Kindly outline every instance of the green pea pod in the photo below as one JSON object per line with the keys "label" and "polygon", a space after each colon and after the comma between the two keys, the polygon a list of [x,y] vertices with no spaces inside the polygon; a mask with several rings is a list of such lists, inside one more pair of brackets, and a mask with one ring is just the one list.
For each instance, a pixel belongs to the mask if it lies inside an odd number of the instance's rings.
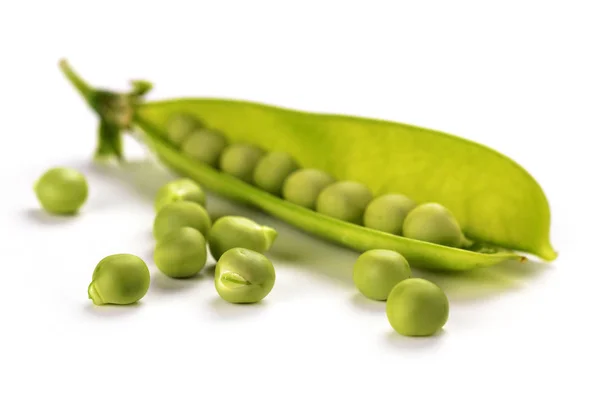
{"label": "green pea pod", "polygon": [[[544,192],[532,176],[514,161],[487,147],[449,134],[399,123],[340,115],[309,113],[245,101],[208,98],[184,98],[142,103],[139,90],[105,112],[102,105],[95,104],[94,96],[98,93],[77,75],[63,59],[60,65],[63,72],[103,121],[118,125],[120,129],[134,129],[148,147],[171,169],[196,181],[215,193],[252,205],[307,232],[359,251],[374,249],[394,250],[404,255],[412,266],[435,270],[454,271],[490,266],[509,259],[526,260],[513,250],[538,256],[548,262],[558,257],[550,242],[550,210]],[[231,142],[247,142],[269,151],[284,151],[293,156],[301,167],[322,169],[338,180],[352,180],[365,184],[375,196],[390,192],[402,193],[417,202],[439,202],[453,212],[468,238],[475,242],[467,249],[452,248],[393,235],[335,219],[291,203],[188,157],[166,139],[166,124],[170,116],[182,112],[193,114],[204,124],[225,134]],[[113,112],[125,101],[132,103],[121,114]],[[119,143],[111,142],[111,147],[120,147]]]}

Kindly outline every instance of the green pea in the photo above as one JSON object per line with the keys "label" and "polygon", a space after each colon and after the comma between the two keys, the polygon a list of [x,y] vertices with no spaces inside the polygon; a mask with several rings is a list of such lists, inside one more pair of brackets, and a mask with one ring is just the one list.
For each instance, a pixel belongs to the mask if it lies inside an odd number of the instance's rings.
{"label": "green pea", "polygon": [[411,210],[416,206],[416,202],[401,194],[386,194],[373,199],[366,208],[363,219],[365,227],[397,235],[402,235],[402,227],[407,214]]}
{"label": "green pea", "polygon": [[194,181],[188,178],[182,178],[170,182],[162,186],[156,193],[154,205],[157,212],[165,205],[178,201],[184,200],[193,202],[205,207],[206,202],[206,197],[202,188]]}
{"label": "green pea", "polygon": [[209,248],[212,255],[216,261],[228,250],[237,247],[241,247],[263,253],[269,250],[277,236],[276,230],[270,227],[260,225],[253,221],[247,218],[239,216],[226,216],[218,219],[211,228],[208,238]]}
{"label": "green pea", "polygon": [[408,336],[427,336],[432,335],[441,329],[447,321],[449,316],[449,303],[446,295],[437,285],[424,279],[416,278],[411,278],[400,282],[394,287],[389,295],[386,305],[386,314],[389,322],[394,330],[400,334]]}
{"label": "green pea", "polygon": [[318,212],[338,219],[357,224],[361,223],[363,219],[363,214],[367,204],[371,201],[372,197],[371,191],[364,185],[358,182],[350,181],[340,181],[327,186],[319,195],[317,199],[316,208]]}
{"label": "green pea", "polygon": [[274,285],[276,277],[274,268],[270,260],[260,253],[244,248],[238,247],[229,250],[224,253],[218,261],[215,270],[215,287],[220,297],[225,300],[232,303],[255,303],[265,298],[271,291]]}
{"label": "green pea", "polygon": [[154,261],[158,269],[167,276],[175,278],[187,278],[195,275],[202,270],[206,263],[207,258],[206,243],[204,236],[196,229],[189,227],[182,227],[168,233],[157,242],[154,252]]}
{"label": "green pea", "polygon": [[159,240],[170,231],[184,227],[191,227],[197,230],[206,237],[211,227],[211,220],[205,208],[196,203],[184,200],[168,204],[161,208],[155,218],[153,226],[153,232],[155,239]]}
{"label": "green pea", "polygon": [[34,184],[34,191],[39,202],[46,211],[53,214],[74,214],[81,208],[86,201],[88,196],[88,186],[85,176],[78,171],[70,168],[58,167],[47,170]]}
{"label": "green pea", "polygon": [[271,152],[264,156],[258,163],[254,172],[254,183],[259,187],[268,192],[276,195],[280,195],[285,180],[291,173],[298,169],[298,166],[294,159],[288,154],[284,152]]}
{"label": "green pea", "polygon": [[134,255],[128,254],[115,254],[103,258],[97,265],[93,273],[92,280],[88,288],[88,297],[92,300],[95,305],[114,304],[125,305],[135,303],[145,296],[150,286],[150,275],[149,270],[145,262],[140,258]]}
{"label": "green pea", "polygon": [[260,148],[254,145],[243,143],[238,143],[228,146],[223,152],[220,159],[220,167],[222,171],[246,182],[251,183],[253,179],[253,173],[257,164],[265,152]]}
{"label": "green pea", "polygon": [[215,130],[205,129],[201,129],[199,130],[193,131],[183,143],[181,150],[188,155],[196,160],[197,160],[213,167],[217,167],[221,154],[227,145],[227,140],[222,134]]}
{"label": "green pea", "polygon": [[306,208],[314,210],[316,205],[316,200],[323,189],[335,182],[334,178],[325,172],[317,169],[300,169],[290,174],[283,184],[282,195],[284,199]]}
{"label": "green pea", "polygon": [[353,272],[353,280],[358,290],[366,297],[374,300],[385,301],[393,288],[400,282],[411,277],[411,269],[406,259],[399,253],[389,250],[374,249],[367,251],[360,255],[354,265]]}
{"label": "green pea", "polygon": [[403,224],[403,235],[409,238],[434,243],[451,247],[459,247],[467,243],[460,226],[458,222],[451,212],[443,206],[437,203],[425,203],[416,207],[408,213]]}
{"label": "green pea", "polygon": [[194,116],[186,113],[178,113],[170,116],[167,121],[166,130],[167,136],[175,145],[180,146],[189,135],[195,130],[202,127],[202,123]]}

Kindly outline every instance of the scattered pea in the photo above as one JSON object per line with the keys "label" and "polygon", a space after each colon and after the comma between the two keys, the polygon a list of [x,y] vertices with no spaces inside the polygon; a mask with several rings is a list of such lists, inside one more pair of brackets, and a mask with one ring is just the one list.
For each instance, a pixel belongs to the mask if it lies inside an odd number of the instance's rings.
{"label": "scattered pea", "polygon": [[206,204],[206,197],[202,188],[194,181],[188,178],[181,178],[165,184],[156,192],[154,205],[157,212],[165,205],[178,201],[185,200],[193,202],[203,206]]}
{"label": "scattered pea", "polygon": [[150,286],[150,275],[149,270],[145,262],[140,258],[134,255],[128,254],[115,254],[103,258],[97,265],[93,273],[92,280],[88,288],[88,296],[95,305],[114,304],[125,305],[135,303],[145,296]]}
{"label": "scattered pea", "polygon": [[328,186],[318,195],[316,206],[316,210],[320,213],[342,220],[357,224],[362,223],[364,210],[372,198],[371,191],[364,185],[358,182],[350,181],[339,181]]}
{"label": "scattered pea", "polygon": [[363,221],[365,227],[397,235],[402,235],[402,227],[407,214],[411,210],[416,206],[416,202],[401,194],[386,194],[373,199],[368,205],[365,210]]}
{"label": "scattered pea", "polygon": [[178,113],[169,117],[166,126],[167,137],[176,145],[180,146],[189,135],[195,130],[202,127],[202,123],[194,116],[186,113]]}
{"label": "scattered pea", "polygon": [[215,130],[205,129],[201,129],[199,130],[193,131],[183,143],[182,147],[182,151],[194,159],[214,167],[218,166],[219,161],[221,154],[227,145],[227,140],[221,133]]}
{"label": "scattered pea", "polygon": [[212,256],[217,260],[228,250],[237,247],[246,248],[261,253],[268,251],[271,247],[277,235],[276,230],[270,227],[260,225],[253,221],[247,218],[239,216],[226,216],[217,219],[212,227],[208,236],[209,249]]}
{"label": "scattered pea", "polygon": [[284,152],[270,152],[260,159],[254,171],[254,183],[259,187],[266,191],[275,195],[280,195],[285,180],[291,173],[298,169],[298,166],[294,159],[288,154]]}
{"label": "scattered pea", "polygon": [[206,263],[207,258],[206,243],[204,236],[198,230],[188,227],[182,227],[168,233],[157,242],[154,253],[154,261],[158,269],[167,276],[175,278],[187,278],[195,275],[202,270]]}
{"label": "scattered pea", "polygon": [[53,214],[74,214],[81,208],[86,201],[88,196],[88,187],[86,179],[84,175],[78,171],[71,168],[58,167],[47,170],[34,184],[34,191],[39,202],[46,211]]}
{"label": "scattered pea", "polygon": [[255,303],[265,298],[271,291],[274,285],[276,277],[274,268],[270,260],[260,253],[244,248],[236,247],[225,252],[218,261],[215,270],[215,287],[220,297],[225,300],[231,303]]}
{"label": "scattered pea", "polygon": [[265,153],[262,149],[254,145],[245,143],[236,143],[225,148],[220,158],[220,166],[221,170],[248,183],[252,183],[254,170],[258,162]]}
{"label": "scattered pea", "polygon": [[155,218],[153,226],[153,232],[155,239],[159,240],[170,231],[184,227],[191,227],[197,230],[205,236],[207,236],[211,226],[211,220],[206,210],[200,204],[184,200],[182,201],[174,202],[166,205],[160,209]]}
{"label": "scattered pea", "polygon": [[301,206],[307,208],[314,210],[318,196],[324,188],[334,183],[335,179],[325,172],[317,169],[300,169],[290,174],[283,184],[282,194],[284,199]]}
{"label": "scattered pea", "polygon": [[389,295],[386,305],[386,314],[389,322],[394,330],[400,334],[408,336],[428,336],[432,335],[441,329],[447,321],[449,316],[449,304],[446,294],[435,284],[422,278],[411,278],[400,282],[394,287]]}
{"label": "scattered pea", "polygon": [[374,300],[385,301],[393,288],[400,282],[411,277],[411,269],[406,259],[399,253],[389,250],[374,249],[367,251],[360,255],[354,265],[353,272],[353,280],[358,290],[366,297]]}
{"label": "scattered pea", "polygon": [[443,245],[451,247],[459,247],[466,243],[466,239],[464,237],[458,221],[448,209],[437,203],[424,203],[411,210],[406,217],[403,226],[403,235],[409,238]]}

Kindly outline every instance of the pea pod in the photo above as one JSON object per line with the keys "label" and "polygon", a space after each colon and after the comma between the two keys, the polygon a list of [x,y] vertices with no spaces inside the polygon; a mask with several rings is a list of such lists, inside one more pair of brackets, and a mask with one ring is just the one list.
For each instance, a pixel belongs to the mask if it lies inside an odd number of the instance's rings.
{"label": "pea pod", "polygon": [[[246,101],[209,98],[186,98],[144,102],[141,95],[151,89],[148,83],[142,92],[112,93],[114,104],[109,97],[111,92],[94,90],[63,60],[60,65],[62,71],[100,117],[101,122],[113,126],[120,131],[131,130],[171,169],[198,182],[213,192],[256,207],[271,215],[313,234],[358,251],[373,249],[386,249],[398,251],[415,267],[449,271],[464,270],[494,265],[508,259],[526,260],[522,253],[530,253],[550,262],[558,256],[550,242],[550,210],[545,194],[534,178],[514,161],[487,147],[446,133],[394,122],[347,116],[304,112]],[[321,169],[338,180],[352,180],[364,184],[377,196],[387,193],[402,193],[419,203],[436,202],[444,205],[455,215],[467,237],[474,241],[469,250],[442,246],[386,233],[329,217],[286,201],[239,179],[196,161],[182,152],[166,138],[168,118],[177,113],[193,114],[204,125],[225,134],[231,143],[249,143],[269,151],[284,151],[292,155],[300,167]],[[107,148],[114,147],[114,155],[121,157],[121,143],[113,132],[110,136],[100,133],[98,145],[105,156]]]}

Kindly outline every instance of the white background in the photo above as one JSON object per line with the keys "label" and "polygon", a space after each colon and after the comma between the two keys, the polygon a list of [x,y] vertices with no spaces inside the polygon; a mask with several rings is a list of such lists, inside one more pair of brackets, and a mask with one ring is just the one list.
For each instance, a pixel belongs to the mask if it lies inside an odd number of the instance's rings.
{"label": "white background", "polygon": [[[25,0],[0,2],[0,185],[2,196],[0,203],[0,410],[123,411],[251,410],[272,411],[397,409],[411,411],[453,408],[464,410],[597,410],[598,330],[598,199],[599,27],[596,1],[409,2],[253,1],[82,2]],[[209,198],[211,211],[242,213],[277,228],[281,234],[270,256],[277,268],[277,284],[263,304],[240,307],[219,301],[209,275],[186,281],[174,281],[154,272],[150,291],[136,308],[94,308],[85,293],[96,261],[109,254],[125,252],[141,255],[151,265],[152,195],[170,175],[146,161],[129,138],[126,149],[131,163],[120,170],[95,166],[91,161],[97,121],[56,67],[63,56],[93,85],[124,89],[132,77],[154,81],[153,99],[184,96],[216,96],[247,99],[307,110],[343,113],[395,120],[447,131],[487,144],[520,162],[538,179],[552,204],[552,243],[561,255],[553,264],[505,265],[455,277],[431,277],[448,292],[452,310],[443,334],[429,339],[408,339],[391,332],[382,305],[359,297],[350,279],[356,254],[313,238],[261,214],[244,210],[222,199]],[[52,218],[40,211],[32,191],[33,182],[47,168],[57,165],[76,167],[88,176],[92,194],[79,217],[68,219]]]}

